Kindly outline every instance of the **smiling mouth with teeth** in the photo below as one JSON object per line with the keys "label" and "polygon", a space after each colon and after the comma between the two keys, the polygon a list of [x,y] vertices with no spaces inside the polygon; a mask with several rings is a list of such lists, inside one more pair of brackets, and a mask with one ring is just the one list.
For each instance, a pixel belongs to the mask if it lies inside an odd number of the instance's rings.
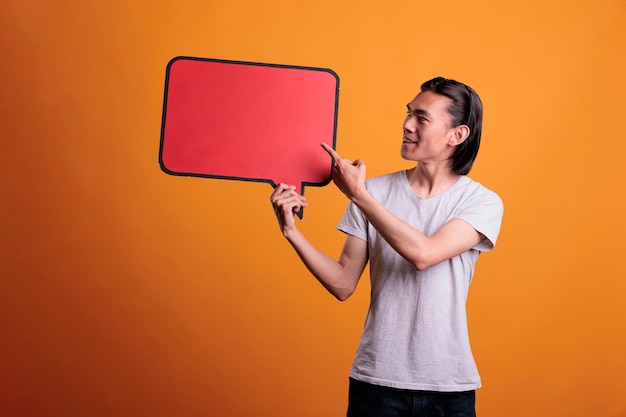
{"label": "smiling mouth with teeth", "polygon": [[412,140],[405,137],[403,139],[403,143],[417,144],[417,141]]}

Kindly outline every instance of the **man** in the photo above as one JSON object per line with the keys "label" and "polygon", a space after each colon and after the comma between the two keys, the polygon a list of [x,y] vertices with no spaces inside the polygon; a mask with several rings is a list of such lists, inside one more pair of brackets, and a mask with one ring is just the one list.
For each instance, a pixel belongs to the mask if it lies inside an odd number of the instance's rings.
{"label": "man", "polygon": [[472,88],[453,80],[438,77],[424,83],[419,94],[408,104],[401,146],[401,157],[416,162],[415,168],[367,179],[364,161],[343,159],[325,143],[321,145],[334,159],[333,182],[351,200],[338,226],[347,236],[339,258],[335,261],[312,246],[295,226],[293,211],[307,206],[305,198],[297,193],[292,185],[278,184],[270,198],[282,232],[310,271],[330,293],[340,300],[345,300],[353,293],[368,261],[370,265],[371,301],[363,332],[350,375],[348,417],[424,416],[455,417],[475,416],[475,391],[481,384],[469,344],[465,305],[476,261],[480,252],[493,250],[500,228],[503,211],[501,199],[493,192],[467,177],[479,149],[482,124],[482,102]]}

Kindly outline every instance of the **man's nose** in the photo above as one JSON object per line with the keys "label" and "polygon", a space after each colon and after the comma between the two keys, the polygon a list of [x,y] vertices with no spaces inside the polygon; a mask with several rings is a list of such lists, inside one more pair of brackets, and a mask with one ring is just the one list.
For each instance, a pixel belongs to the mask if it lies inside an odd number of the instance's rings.
{"label": "man's nose", "polygon": [[403,129],[407,131],[413,132],[415,128],[415,124],[414,117],[407,117],[404,122],[403,125]]}

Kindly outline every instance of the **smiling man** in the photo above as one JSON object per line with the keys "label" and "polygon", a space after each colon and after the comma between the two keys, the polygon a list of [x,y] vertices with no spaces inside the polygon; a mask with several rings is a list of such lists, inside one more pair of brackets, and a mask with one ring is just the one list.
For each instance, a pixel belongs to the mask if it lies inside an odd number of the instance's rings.
{"label": "smiling man", "polygon": [[348,417],[422,416],[435,417],[475,417],[475,390],[482,385],[470,347],[465,305],[476,262],[481,252],[493,250],[500,230],[504,206],[498,195],[468,177],[479,149],[482,126],[482,103],[475,91],[463,83],[439,77],[424,83],[418,95],[408,104],[401,145],[401,158],[417,162],[414,168],[367,179],[364,161],[343,159],[328,145],[322,145],[334,160],[333,181],[350,201],[337,227],[347,235],[337,262],[312,246],[296,227],[292,213],[307,205],[305,198],[297,193],[293,185],[279,184],[270,197],[281,230],[309,270],[332,295],[343,301],[353,293],[368,262],[370,263],[371,301],[363,331],[350,374]]}

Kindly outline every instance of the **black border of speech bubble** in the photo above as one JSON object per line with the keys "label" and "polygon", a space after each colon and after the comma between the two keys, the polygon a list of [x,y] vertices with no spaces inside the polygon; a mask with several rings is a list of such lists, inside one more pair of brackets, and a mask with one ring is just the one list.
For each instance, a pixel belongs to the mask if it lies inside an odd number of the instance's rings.
{"label": "black border of speech bubble", "polygon": [[[336,142],[340,81],[339,77],[332,69],[315,67],[265,63],[222,59],[193,57],[189,56],[178,56],[171,59],[168,63],[166,69],[160,140],[159,157],[159,163],[162,171],[170,175],[233,180],[256,182],[268,183],[274,188],[277,186],[272,179],[266,179],[239,177],[181,172],[173,171],[167,168],[163,161],[164,138],[167,115],[167,105],[169,80],[171,67],[176,61],[183,60],[189,60],[244,65],[261,66],[302,70],[327,72],[335,78],[336,84],[332,147],[336,150]],[[316,186],[320,187],[329,184],[332,179],[332,170],[333,162],[331,158],[329,173],[329,177],[320,183],[302,182],[301,187],[301,193],[304,195],[305,186]],[[303,208],[295,214],[301,219],[303,218]]]}

